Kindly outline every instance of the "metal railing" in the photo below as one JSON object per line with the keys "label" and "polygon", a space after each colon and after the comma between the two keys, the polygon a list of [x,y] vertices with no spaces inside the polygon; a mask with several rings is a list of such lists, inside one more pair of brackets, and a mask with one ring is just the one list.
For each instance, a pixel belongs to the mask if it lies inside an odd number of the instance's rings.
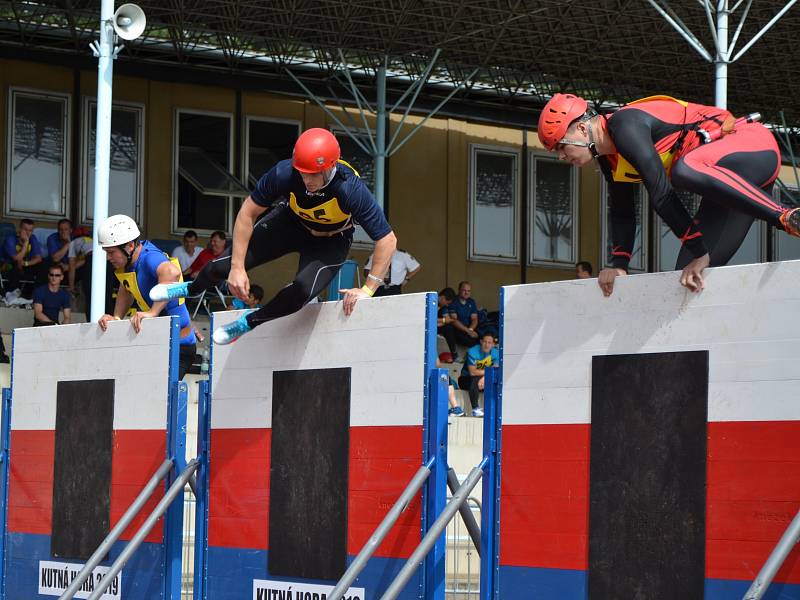
{"label": "metal railing", "polygon": [[[456,515],[446,528],[446,561],[445,596],[446,600],[478,600],[480,593],[480,557],[464,521],[460,515]],[[464,504],[479,524],[481,517],[481,502],[474,497],[470,496]]]}
{"label": "metal railing", "polygon": [[[446,553],[447,559],[445,591],[447,600],[475,600],[479,599],[480,583],[480,560],[476,549],[461,517],[457,515],[449,524],[446,531],[447,548]],[[194,551],[195,537],[194,523],[196,508],[195,496],[187,485],[184,491],[184,516],[182,561],[183,571],[181,594],[181,600],[193,600]],[[479,500],[470,496],[465,503],[479,524],[481,516],[481,505]]]}

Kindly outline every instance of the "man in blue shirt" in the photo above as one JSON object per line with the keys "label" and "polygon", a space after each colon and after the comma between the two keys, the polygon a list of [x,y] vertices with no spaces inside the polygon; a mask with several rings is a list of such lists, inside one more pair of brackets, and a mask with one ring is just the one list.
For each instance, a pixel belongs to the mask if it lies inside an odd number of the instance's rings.
{"label": "man in blue shirt", "polygon": [[[20,282],[24,280],[32,281],[36,283],[42,283],[43,275],[43,260],[41,248],[38,239],[33,235],[34,223],[31,219],[21,219],[17,236],[10,236],[5,239],[3,245],[3,261],[9,265],[6,287],[6,291],[12,291],[20,288]],[[21,295],[30,298],[28,288],[22,290]]]}
{"label": "man in blue shirt", "polygon": [[471,284],[467,281],[461,281],[459,285],[457,298],[449,306],[448,310],[454,318],[450,321],[455,330],[455,340],[460,345],[469,347],[475,344],[478,340],[478,334],[477,330],[478,322],[478,308],[476,302],[471,296]]}
{"label": "man in blue shirt", "polygon": [[48,270],[48,283],[36,288],[33,293],[34,326],[46,326],[59,324],[59,313],[63,310],[63,319],[62,324],[69,324],[71,316],[71,310],[70,295],[66,289],[61,288],[64,277],[64,270],[59,262],[50,266]]}
{"label": "man in blue shirt", "polygon": [[314,128],[304,132],[296,141],[292,159],[279,162],[261,178],[240,209],[235,222],[232,247],[206,265],[191,284],[161,285],[151,291],[151,298],[162,300],[196,294],[215,285],[227,277],[229,289],[239,300],[246,301],[250,287],[247,270],[293,252],[299,252],[299,266],[293,282],[282,289],[262,307],[215,331],[213,335],[216,344],[230,343],[259,324],[296,312],[313,299],[330,283],[347,257],[352,242],[354,226],[358,223],[375,242],[373,268],[364,287],[344,290],[343,307],[346,315],[351,314],[358,299],[372,296],[383,281],[396,247],[396,238],[380,207],[355,170],[340,158],[340,147],[333,134],[325,129]]}
{"label": "man in blue shirt", "polygon": [[107,254],[107,259],[115,270],[115,275],[120,282],[113,314],[104,314],[98,321],[100,328],[105,331],[109,321],[123,319],[135,301],[138,309],[131,317],[132,326],[137,333],[142,330],[142,319],[166,315],[179,317],[180,328],[179,378],[183,378],[191,366],[196,354],[196,336],[184,300],[154,301],[148,293],[158,283],[168,283],[180,281],[181,273],[177,260],[173,261],[168,256],[149,241],[139,240],[140,232],[134,220],[125,215],[114,215],[105,220],[98,231],[99,242]]}
{"label": "man in blue shirt", "polygon": [[68,253],[70,244],[72,240],[72,233],[73,229],[71,221],[67,219],[58,220],[57,231],[49,236],[46,241],[49,259],[53,263],[61,263],[65,270],[69,267]]}
{"label": "man in blue shirt", "polygon": [[469,348],[458,383],[460,388],[468,390],[473,416],[482,417],[484,413],[478,406],[479,393],[484,390],[485,369],[499,366],[499,352],[495,346],[494,331],[488,330],[482,334],[479,344]]}

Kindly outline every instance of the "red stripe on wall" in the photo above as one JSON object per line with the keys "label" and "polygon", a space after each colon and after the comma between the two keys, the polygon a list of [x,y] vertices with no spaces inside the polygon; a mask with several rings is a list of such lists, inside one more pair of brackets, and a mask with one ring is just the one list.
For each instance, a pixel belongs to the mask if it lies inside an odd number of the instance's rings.
{"label": "red stripe on wall", "polygon": [[13,532],[50,535],[52,528],[52,497],[55,430],[12,430],[10,437],[10,460],[8,498],[8,530]]}
{"label": "red stripe on wall", "polygon": [[215,429],[211,431],[210,454],[209,525],[209,546],[266,549],[268,537],[268,514],[271,429]]}
{"label": "red stripe on wall", "polygon": [[504,565],[570,569],[586,569],[588,564],[587,534],[588,530],[589,454],[590,427],[587,423],[574,425],[524,425],[504,426],[502,434],[503,451],[502,461],[500,521],[500,563]]}
{"label": "red stripe on wall", "polygon": [[[750,580],[756,575],[800,507],[800,421],[784,421],[780,422],[709,422],[707,511],[706,577]],[[776,576],[775,581],[787,583],[800,583],[800,548],[795,547]]]}
{"label": "red stripe on wall", "polygon": [[[214,429],[211,433],[211,474],[209,509],[209,545],[220,547],[267,549],[268,544],[270,444],[272,432],[267,429]],[[357,553],[389,510],[421,464],[422,432],[421,427],[352,427],[350,431],[350,445],[348,519],[348,553]],[[400,518],[397,525],[376,552],[377,557],[407,557],[420,540],[420,499],[419,495]]]}
{"label": "red stripe on wall", "polygon": [[[9,531],[34,534],[50,535],[52,531],[52,504],[55,430],[12,430],[10,442],[9,510],[8,521]],[[114,431],[112,466],[110,527],[113,527],[165,458],[166,435],[164,431],[141,430],[133,431]],[[122,536],[124,540],[130,539],[136,529],[149,514],[163,495],[164,488],[159,486],[140,514]],[[146,538],[147,542],[162,543],[162,522],[161,520]]]}
{"label": "red stripe on wall", "polygon": [[[800,421],[783,422],[713,422],[708,424],[708,449],[706,547],[706,578],[753,579],[800,506]],[[502,565],[574,569],[588,569],[588,510],[590,425],[506,425],[503,430],[500,531],[500,561]],[[800,548],[795,548],[776,577],[779,582],[800,583]]]}
{"label": "red stripe on wall", "polygon": [[[166,456],[166,432],[162,430],[115,430],[114,435],[114,446],[112,456],[111,527],[115,525],[129,507],[164,460]],[[137,516],[121,536],[121,540],[130,540],[164,495],[165,485],[162,481]],[[163,516],[146,537],[144,542],[163,544]]]}

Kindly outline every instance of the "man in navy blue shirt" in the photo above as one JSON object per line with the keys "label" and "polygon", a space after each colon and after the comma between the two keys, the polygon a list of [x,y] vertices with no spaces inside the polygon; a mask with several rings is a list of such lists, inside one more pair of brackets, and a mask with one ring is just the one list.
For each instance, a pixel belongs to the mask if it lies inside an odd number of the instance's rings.
{"label": "man in navy blue shirt", "polygon": [[[10,270],[7,276],[6,291],[19,289],[21,280],[27,280],[42,284],[43,274],[43,260],[41,248],[38,239],[33,235],[34,223],[31,219],[21,219],[17,236],[10,236],[5,239],[3,245],[3,260],[10,265]],[[21,296],[29,297],[23,288]]]}
{"label": "man in navy blue shirt", "polygon": [[197,294],[227,278],[230,291],[240,300],[247,301],[250,285],[247,270],[293,252],[300,254],[298,271],[292,283],[282,289],[262,307],[215,331],[213,335],[215,343],[227,344],[261,323],[293,313],[315,298],[332,280],[348,255],[355,225],[360,224],[375,244],[372,270],[364,287],[344,290],[343,307],[346,315],[351,314],[359,298],[371,297],[383,281],[396,247],[396,238],[380,207],[355,170],[340,158],[339,145],[332,133],[315,127],[304,132],[296,142],[292,159],[279,162],[259,180],[255,188],[242,205],[235,222],[232,247],[206,265],[192,283],[157,285],[150,293],[152,299],[168,299]]}
{"label": "man in navy blue shirt", "polygon": [[455,336],[456,342],[460,345],[469,347],[478,342],[478,334],[477,330],[478,322],[478,311],[477,304],[471,296],[471,284],[467,281],[463,281],[459,283],[458,295],[454,302],[449,305],[449,311],[455,318],[450,321],[455,330]]}
{"label": "man in navy blue shirt", "polygon": [[72,240],[72,234],[73,228],[70,219],[60,219],[57,225],[57,231],[49,236],[46,241],[49,259],[53,263],[61,263],[65,270],[69,267],[68,253],[70,244]]}
{"label": "man in navy blue shirt", "polygon": [[64,270],[60,263],[55,263],[48,268],[48,283],[37,288],[33,291],[34,326],[59,325],[59,314],[62,310],[64,316],[62,324],[70,323],[71,312],[70,295],[66,289],[61,288],[64,276]]}

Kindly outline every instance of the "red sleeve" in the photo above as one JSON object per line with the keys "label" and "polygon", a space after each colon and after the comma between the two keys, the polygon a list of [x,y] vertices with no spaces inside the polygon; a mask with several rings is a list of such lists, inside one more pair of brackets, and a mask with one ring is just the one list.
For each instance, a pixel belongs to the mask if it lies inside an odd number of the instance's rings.
{"label": "red sleeve", "polygon": [[212,253],[208,249],[204,249],[193,262],[190,267],[192,276],[195,276],[213,257]]}

